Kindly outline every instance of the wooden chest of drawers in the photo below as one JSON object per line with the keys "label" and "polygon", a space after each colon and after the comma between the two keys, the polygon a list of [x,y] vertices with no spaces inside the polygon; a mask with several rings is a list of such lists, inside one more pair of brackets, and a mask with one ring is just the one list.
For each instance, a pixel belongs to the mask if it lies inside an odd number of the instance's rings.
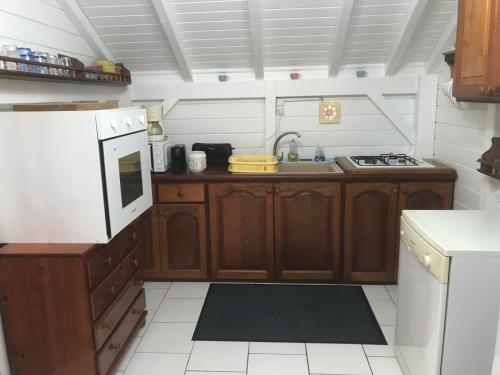
{"label": "wooden chest of drawers", "polygon": [[108,375],[113,373],[114,368],[138,329],[144,325],[146,310],[145,296],[141,274],[141,253],[144,240],[140,219],[130,225],[106,245],[80,244],[11,244],[0,249],[0,309],[12,375]]}

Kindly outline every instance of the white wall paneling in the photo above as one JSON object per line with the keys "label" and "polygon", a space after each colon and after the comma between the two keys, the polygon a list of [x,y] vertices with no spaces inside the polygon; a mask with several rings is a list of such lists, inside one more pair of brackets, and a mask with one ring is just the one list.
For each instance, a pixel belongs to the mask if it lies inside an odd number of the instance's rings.
{"label": "white wall paneling", "polygon": [[439,87],[437,93],[436,123],[434,147],[434,153],[436,158],[455,168],[458,173],[455,196],[455,209],[494,209],[499,207],[495,194],[500,188],[497,181],[477,172],[479,166],[478,159],[491,145],[491,138],[495,132],[495,128],[499,114],[498,106],[494,104],[470,103],[460,103],[460,109],[453,106],[449,98],[445,97],[441,90],[442,83],[450,76],[450,71],[446,64],[442,63],[439,68]]}
{"label": "white wall paneling", "polygon": [[172,9],[171,10],[170,5],[167,1],[159,0],[152,0],[153,5],[159,18],[166,37],[171,47],[179,67],[180,72],[186,81],[193,81],[192,72],[191,59],[187,54],[181,40]]}
{"label": "white wall paneling", "polygon": [[415,122],[417,129],[415,133],[416,137],[414,144],[415,155],[419,158],[432,158],[434,153],[434,137],[435,129],[436,107],[438,80],[438,74],[432,74],[430,75],[422,75],[420,78],[419,87],[419,91],[416,97],[416,103],[417,107],[416,114],[416,120]]}
{"label": "white wall paneling", "polygon": [[449,22],[447,26],[430,55],[426,63],[425,68],[426,72],[432,72],[436,70],[439,66],[443,59],[442,53],[450,49],[455,41],[457,24],[458,13],[456,12],[452,18]]}
{"label": "white wall paneling", "polygon": [[[21,47],[28,47],[36,51],[44,51],[54,54],[60,53],[73,56],[81,60],[86,64],[90,64],[95,57],[100,55],[89,46],[60,5],[54,0],[23,0],[21,1],[0,1],[0,45],[11,44]],[[35,82],[1,79],[0,84],[0,104],[3,108],[8,104],[56,101],[89,100],[121,100],[124,104],[128,102],[126,87],[109,87],[60,83]]]}
{"label": "white wall paneling", "polygon": [[[254,64],[255,76],[256,79],[263,79],[264,75],[263,66],[262,47],[261,24],[261,8],[259,0],[248,0],[248,14],[250,30],[254,60]],[[236,53],[238,52],[233,50],[234,52]]]}
{"label": "white wall paneling", "polygon": [[87,18],[80,8],[75,0],[57,0],[60,6],[79,33],[92,50],[96,56],[102,57],[108,59],[113,59],[112,55],[88,20]]}
{"label": "white wall paneling", "polygon": [[408,46],[427,5],[430,0],[412,0],[409,12],[406,17],[395,44],[392,50],[388,61],[386,65],[386,75],[392,75],[396,73],[400,66],[402,57]]}
{"label": "white wall paneling", "polygon": [[[398,152],[410,153],[413,149],[413,141],[408,141],[414,138],[417,108],[415,98],[419,88],[419,78],[414,76],[384,78],[303,80],[295,81],[201,82],[168,84],[159,79],[148,79],[144,76],[132,86],[131,98],[136,101],[164,101],[164,108],[172,107],[166,118],[166,130],[174,141],[185,143],[189,146],[195,141],[227,141],[235,144],[238,152],[271,152],[276,134],[291,130],[300,131],[305,135],[298,140],[302,157],[312,157],[316,144],[323,144],[328,155],[333,156],[366,153]],[[319,125],[319,102],[322,98],[342,102],[342,122],[336,125]],[[276,115],[277,103],[284,101],[284,114]],[[289,139],[281,143],[286,147]],[[398,128],[404,128],[405,136]],[[376,106],[370,97],[375,97]],[[433,121],[427,124],[433,127]]]}

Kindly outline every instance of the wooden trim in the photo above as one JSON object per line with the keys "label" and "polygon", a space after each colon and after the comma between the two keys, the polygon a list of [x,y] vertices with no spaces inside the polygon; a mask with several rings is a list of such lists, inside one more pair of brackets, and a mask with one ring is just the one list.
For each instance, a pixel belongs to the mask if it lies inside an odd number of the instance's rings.
{"label": "wooden trim", "polygon": [[392,51],[388,61],[386,64],[385,75],[388,76],[394,75],[399,70],[401,63],[401,58],[406,50],[410,42],[418,24],[419,23],[430,0],[413,0],[410,6],[410,9],[406,19],[401,28],[401,31],[395,43],[395,47]]}
{"label": "wooden trim", "polygon": [[76,28],[80,35],[98,57],[104,57],[109,60],[113,60],[114,58],[112,54],[108,49],[86,16],[81,9],[76,0],[56,0],[63,10],[65,14]]}
{"label": "wooden trim", "polygon": [[339,13],[337,17],[338,22],[336,26],[334,41],[332,44],[332,50],[330,55],[329,68],[329,76],[331,77],[336,75],[342,61],[342,56],[346,39],[348,34],[348,30],[351,18],[353,8],[354,4],[354,0],[343,0]]}
{"label": "wooden trim", "polygon": [[261,22],[260,11],[261,13],[260,0],[248,0],[248,8],[250,31],[254,57],[254,64],[255,76],[257,80],[261,80],[264,78],[263,59],[262,53]]}
{"label": "wooden trim", "polygon": [[152,0],[153,7],[158,15],[164,32],[176,59],[181,75],[185,81],[193,81],[192,66],[189,56],[185,51],[181,43],[182,39],[179,35],[173,13],[170,9],[170,6],[168,2],[160,0]]}

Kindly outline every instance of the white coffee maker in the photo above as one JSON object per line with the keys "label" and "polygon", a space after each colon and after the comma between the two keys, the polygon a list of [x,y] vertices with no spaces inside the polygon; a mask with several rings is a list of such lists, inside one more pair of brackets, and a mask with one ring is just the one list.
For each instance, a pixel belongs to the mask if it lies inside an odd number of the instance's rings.
{"label": "white coffee maker", "polygon": [[154,104],[152,105],[147,105],[146,108],[148,123],[148,142],[155,142],[164,141],[166,137],[164,129],[162,122],[163,117],[162,114],[162,104]]}

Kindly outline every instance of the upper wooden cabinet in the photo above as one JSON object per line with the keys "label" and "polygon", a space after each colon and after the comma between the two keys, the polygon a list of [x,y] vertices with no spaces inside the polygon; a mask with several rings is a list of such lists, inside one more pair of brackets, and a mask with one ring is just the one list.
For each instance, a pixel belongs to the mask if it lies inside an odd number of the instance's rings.
{"label": "upper wooden cabinet", "polygon": [[227,184],[209,184],[210,225],[212,277],[216,278],[237,279],[268,279],[273,277],[273,185],[265,183],[255,183]]}
{"label": "upper wooden cabinet", "polygon": [[276,262],[276,275],[279,279],[302,280],[330,280],[339,279],[340,268],[339,263],[340,255],[339,251],[340,241],[340,214],[341,200],[339,183],[280,183],[275,185],[274,204],[274,219]]}
{"label": "upper wooden cabinet", "polygon": [[500,0],[460,0],[459,4],[454,75],[454,89],[453,93],[459,100],[470,101],[496,102],[500,100]]}
{"label": "upper wooden cabinet", "polygon": [[202,204],[159,204],[158,209],[159,247],[161,259],[162,276],[169,278],[205,278],[208,276],[207,269],[207,244],[205,212],[205,206]]}
{"label": "upper wooden cabinet", "polygon": [[366,282],[389,282],[394,280],[396,245],[395,239],[398,219],[397,213],[398,201],[398,184],[392,183],[352,183],[346,184],[345,197],[344,251],[344,278],[349,281]]}

